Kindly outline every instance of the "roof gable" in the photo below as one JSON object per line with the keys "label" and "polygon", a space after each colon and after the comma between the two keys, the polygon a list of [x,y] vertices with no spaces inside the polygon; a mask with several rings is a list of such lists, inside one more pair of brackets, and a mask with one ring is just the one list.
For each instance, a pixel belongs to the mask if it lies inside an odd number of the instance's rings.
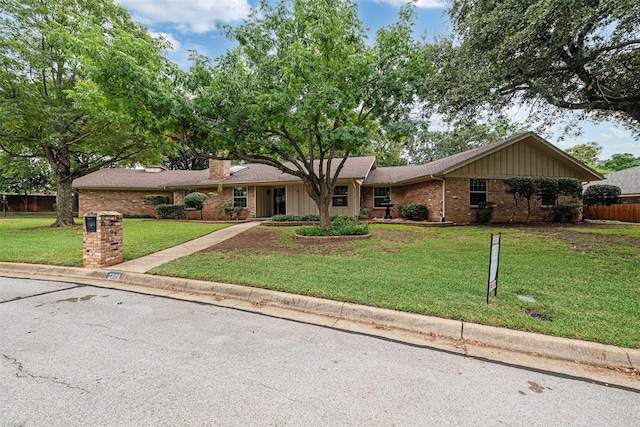
{"label": "roof gable", "polygon": [[373,171],[365,181],[365,185],[392,184],[405,184],[422,181],[434,178],[451,177],[477,177],[503,179],[518,176],[574,177],[581,181],[599,180],[604,178],[599,174],[535,134],[530,132],[518,135],[490,144],[460,153],[423,165],[388,168],[379,168]]}

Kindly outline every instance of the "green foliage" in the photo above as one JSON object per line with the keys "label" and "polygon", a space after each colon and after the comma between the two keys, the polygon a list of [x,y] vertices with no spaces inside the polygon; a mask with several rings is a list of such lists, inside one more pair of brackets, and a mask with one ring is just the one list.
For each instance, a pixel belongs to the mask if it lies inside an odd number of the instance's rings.
{"label": "green foliage", "polygon": [[625,153],[623,154],[613,154],[609,160],[607,160],[603,163],[603,167],[608,170],[614,171],[618,171],[626,169],[631,167],[640,166],[640,157],[635,157],[629,153]]}
{"label": "green foliage", "polygon": [[602,162],[599,158],[602,151],[602,147],[597,143],[592,141],[584,144],[579,144],[569,148],[565,150],[565,152],[584,164],[593,168],[597,168],[602,166]]}
{"label": "green foliage", "polygon": [[582,196],[583,187],[580,181],[574,178],[557,178],[558,192],[559,195],[568,196],[576,198],[581,198]]}
{"label": "green foliage", "polygon": [[479,223],[486,223],[490,222],[493,218],[493,208],[495,204],[494,202],[481,202],[478,204],[479,208],[475,214],[475,221]]}
{"label": "green foliage", "polygon": [[273,221],[280,222],[296,222],[301,220],[299,216],[293,215],[277,214],[279,215],[276,215],[272,216],[271,220]]}
{"label": "green foliage", "polygon": [[204,202],[207,196],[205,194],[197,192],[192,192],[185,196],[184,201],[185,206],[189,208],[194,208],[197,210],[202,211],[204,206]]}
{"label": "green foliage", "polygon": [[332,223],[343,223],[341,224],[347,223],[351,223],[355,222],[357,218],[353,216],[345,214],[337,214],[331,216],[330,219]]}
{"label": "green foliage", "polygon": [[500,118],[489,123],[480,123],[472,122],[459,124],[451,130],[445,131],[429,131],[427,123],[422,123],[418,132],[413,133],[413,138],[406,143],[407,155],[411,164],[424,164],[430,162],[504,139],[508,137],[526,131],[520,125],[514,124],[503,118]]}
{"label": "green foliage", "polygon": [[12,157],[40,158],[47,161],[55,178],[58,206],[55,226],[73,225],[72,180],[104,167],[115,165],[132,165],[139,162],[160,160],[160,148],[164,141],[159,115],[164,109],[164,91],[161,86],[161,76],[167,75],[168,64],[161,54],[165,42],[151,36],[146,28],[133,22],[125,8],[109,0],[98,2],[87,0],[23,0],[1,2],[0,19],[0,131],[0,149]]}
{"label": "green foliage", "polygon": [[157,217],[160,219],[182,219],[186,218],[185,205],[177,204],[163,204],[156,206]]}
{"label": "green foliage", "polygon": [[609,205],[620,203],[620,198],[621,190],[618,186],[602,184],[595,184],[585,188],[583,195],[583,203],[586,205],[600,205],[611,206]]}
{"label": "green foliage", "polygon": [[230,220],[234,219],[237,220],[241,219],[241,215],[244,209],[244,208],[241,207],[229,206],[224,208],[224,211],[228,218]]}
{"label": "green foliage", "polygon": [[354,218],[346,215],[341,215],[334,219],[329,227],[312,226],[306,227],[300,227],[295,230],[297,234],[305,236],[335,236],[358,235],[364,235],[369,234],[369,227],[367,223],[359,224],[357,223]]}
{"label": "green foliage", "polygon": [[425,92],[441,113],[452,120],[461,119],[467,120],[490,113],[501,114],[515,102],[524,103],[531,107],[529,120],[547,124],[557,121],[559,115],[571,111],[580,111],[595,117],[617,120],[636,132],[640,132],[640,100],[638,82],[640,78],[640,44],[637,34],[640,11],[635,0],[608,0],[593,2],[578,0],[471,1],[466,0],[453,0],[448,11],[455,35],[440,42],[437,52],[433,56],[433,64],[438,73],[428,83]]}
{"label": "green foliage", "polygon": [[511,219],[513,220],[517,212],[518,202],[524,198],[527,202],[527,223],[534,206],[542,201],[543,196],[552,197],[555,205],[559,195],[575,197],[580,198],[582,191],[582,186],[580,182],[573,178],[554,178],[540,177],[536,178],[530,177],[515,177],[504,180],[506,187],[505,192],[514,196],[515,208]]}
{"label": "green foliage", "polygon": [[318,208],[323,226],[327,226],[335,179],[347,158],[370,146],[377,128],[390,142],[405,138],[411,133],[411,112],[419,90],[430,71],[427,46],[413,40],[412,29],[416,7],[406,6],[400,9],[398,22],[378,31],[375,42],[367,41],[367,32],[357,15],[357,4],[351,0],[283,0],[274,5],[264,1],[238,28],[224,27],[227,36],[237,42],[237,46],[213,63],[207,58],[195,54],[193,67],[186,76],[181,76],[173,92],[176,120],[168,131],[178,139],[185,122],[206,137],[184,142],[198,151],[232,159],[267,164],[301,179]]}
{"label": "green foliage", "polygon": [[398,206],[400,212],[400,216],[408,220],[422,221],[428,219],[428,213],[426,204],[412,203],[402,204]]}
{"label": "green foliage", "polygon": [[368,208],[361,208],[361,209],[358,216],[359,219],[366,219],[370,218],[370,209]]}
{"label": "green foliage", "polygon": [[170,199],[168,195],[160,194],[149,194],[151,195],[147,195],[143,196],[144,204],[147,205],[156,206],[164,204],[168,204]]}
{"label": "green foliage", "polygon": [[562,223],[566,222],[570,222],[575,220],[579,217],[580,209],[583,205],[579,204],[559,204],[553,208],[553,221]]}
{"label": "green foliage", "polygon": [[320,221],[320,216],[316,214],[307,214],[300,217],[300,221],[307,222],[315,222]]}

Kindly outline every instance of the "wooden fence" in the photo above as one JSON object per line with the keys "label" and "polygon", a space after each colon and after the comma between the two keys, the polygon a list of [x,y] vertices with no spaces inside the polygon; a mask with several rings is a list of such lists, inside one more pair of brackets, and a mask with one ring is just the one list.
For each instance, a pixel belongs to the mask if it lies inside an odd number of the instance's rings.
{"label": "wooden fence", "polygon": [[615,204],[617,205],[605,206],[596,205],[585,207],[584,212],[585,219],[615,220],[618,221],[640,223],[640,204]]}

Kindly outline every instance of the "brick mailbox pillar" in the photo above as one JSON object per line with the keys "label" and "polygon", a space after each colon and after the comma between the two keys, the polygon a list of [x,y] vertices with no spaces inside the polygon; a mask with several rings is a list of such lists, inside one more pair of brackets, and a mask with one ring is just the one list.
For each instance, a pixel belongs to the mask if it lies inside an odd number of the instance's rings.
{"label": "brick mailbox pillar", "polygon": [[87,213],[84,217],[83,252],[83,267],[100,268],[106,267],[123,262],[122,218],[122,214],[115,212],[99,212],[95,213]]}

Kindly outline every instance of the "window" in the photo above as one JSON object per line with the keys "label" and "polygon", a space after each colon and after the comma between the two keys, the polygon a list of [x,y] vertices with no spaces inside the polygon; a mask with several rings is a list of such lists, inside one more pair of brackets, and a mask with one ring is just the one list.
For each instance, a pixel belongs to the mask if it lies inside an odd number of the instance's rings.
{"label": "window", "polygon": [[333,207],[344,207],[348,206],[348,186],[335,186],[333,193]]}
{"label": "window", "polygon": [[483,202],[487,202],[487,179],[470,179],[470,205],[478,205]]}
{"label": "window", "polygon": [[239,207],[246,208],[247,206],[247,199],[248,194],[247,187],[234,187],[233,191],[234,207]]}
{"label": "window", "polygon": [[381,204],[388,200],[390,197],[390,187],[375,187],[374,190],[374,207],[382,207]]}
{"label": "window", "polygon": [[556,195],[552,193],[548,192],[543,192],[541,195],[541,205],[544,206],[555,206],[556,200]]}

